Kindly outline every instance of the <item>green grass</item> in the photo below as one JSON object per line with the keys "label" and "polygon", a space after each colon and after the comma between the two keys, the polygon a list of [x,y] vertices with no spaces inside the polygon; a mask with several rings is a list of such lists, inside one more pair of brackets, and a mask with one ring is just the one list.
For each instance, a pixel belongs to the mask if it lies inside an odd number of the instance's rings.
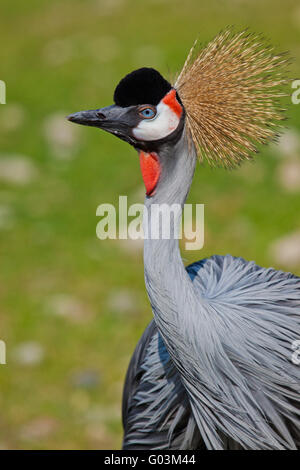
{"label": "green grass", "polygon": [[[70,150],[70,158],[60,158],[45,136],[45,122],[50,115],[104,106],[111,103],[114,86],[125,73],[143,65],[157,67],[163,73],[172,77],[181,66],[196,36],[205,43],[229,23],[262,32],[282,50],[289,49],[295,58],[291,76],[300,77],[299,58],[300,9],[297,0],[264,0],[201,1],[133,0],[40,0],[14,1],[2,0],[0,8],[1,20],[1,59],[0,78],[7,84],[7,105],[0,105],[0,122],[6,122],[6,110],[13,104],[24,114],[18,127],[0,129],[0,157],[18,154],[28,157],[34,164],[36,175],[28,184],[21,185],[0,181],[0,206],[8,207],[12,214],[12,224],[0,229],[0,336],[7,344],[7,365],[0,368],[0,448],[48,448],[119,448],[122,440],[120,413],[122,384],[130,356],[141,333],[152,316],[144,287],[142,253],[126,252],[118,242],[96,240],[96,207],[103,202],[117,203],[119,194],[129,195],[132,202],[143,202],[135,195],[140,192],[141,181],[136,153],[124,143],[90,128],[78,129],[78,142]],[[205,203],[206,236],[204,249],[199,252],[187,252],[182,255],[190,262],[216,253],[242,256],[264,266],[275,265],[268,248],[274,240],[299,229],[300,192],[288,192],[279,186],[277,176],[278,166],[282,160],[270,147],[257,157],[257,166],[249,164],[237,171],[227,172],[199,165],[188,201]],[[17,346],[29,340],[41,344],[45,357],[36,365],[23,365],[14,357]],[[54,315],[51,302],[60,295],[73,299],[79,304],[79,318]],[[122,290],[131,292],[137,304],[133,312],[118,312],[109,302],[109,297]],[[77,387],[72,380],[73,374],[90,369],[99,377],[99,383],[89,387]],[[290,108],[290,125],[300,132],[300,105]],[[294,271],[300,274],[300,265]]]}

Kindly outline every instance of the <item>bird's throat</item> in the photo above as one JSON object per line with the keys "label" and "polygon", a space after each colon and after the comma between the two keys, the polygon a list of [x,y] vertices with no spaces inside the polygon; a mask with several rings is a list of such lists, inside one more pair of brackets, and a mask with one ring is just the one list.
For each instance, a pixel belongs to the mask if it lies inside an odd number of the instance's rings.
{"label": "bird's throat", "polygon": [[142,151],[139,152],[141,170],[143,179],[145,185],[146,191],[147,196],[151,196],[153,195],[160,176],[161,170],[160,163],[158,157],[158,155],[154,152],[149,153]]}

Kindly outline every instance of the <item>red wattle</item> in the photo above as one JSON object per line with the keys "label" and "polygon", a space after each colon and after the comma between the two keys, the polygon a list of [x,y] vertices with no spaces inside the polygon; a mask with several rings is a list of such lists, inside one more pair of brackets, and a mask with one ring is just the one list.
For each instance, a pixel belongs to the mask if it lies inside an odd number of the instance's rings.
{"label": "red wattle", "polygon": [[160,166],[157,154],[153,152],[152,153],[148,153],[141,151],[139,152],[140,159],[140,163],[143,180],[146,188],[146,192],[147,196],[153,195],[155,189],[161,172]]}

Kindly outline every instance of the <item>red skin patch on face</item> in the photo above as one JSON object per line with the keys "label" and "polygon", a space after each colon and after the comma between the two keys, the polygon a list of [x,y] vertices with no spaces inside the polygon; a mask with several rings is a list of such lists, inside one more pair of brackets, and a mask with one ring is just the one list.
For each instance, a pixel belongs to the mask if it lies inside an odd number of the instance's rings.
{"label": "red skin patch on face", "polygon": [[182,113],[182,108],[179,102],[177,101],[176,96],[176,91],[177,90],[173,89],[171,91],[166,94],[162,101],[167,105],[168,105],[173,112],[180,118],[180,117]]}
{"label": "red skin patch on face", "polygon": [[139,155],[140,159],[140,163],[143,180],[146,188],[146,192],[147,196],[152,196],[156,187],[161,171],[160,165],[157,154],[155,152],[149,153],[144,152],[140,151]]}

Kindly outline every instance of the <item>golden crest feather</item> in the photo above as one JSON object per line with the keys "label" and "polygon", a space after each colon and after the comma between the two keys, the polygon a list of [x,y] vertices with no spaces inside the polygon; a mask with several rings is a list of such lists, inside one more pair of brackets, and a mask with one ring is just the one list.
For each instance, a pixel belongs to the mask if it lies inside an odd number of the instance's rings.
{"label": "golden crest feather", "polygon": [[186,111],[186,124],[189,135],[197,148],[200,159],[206,158],[210,164],[228,167],[233,167],[245,159],[250,159],[253,152],[257,152],[257,144],[266,143],[275,138],[282,126],[281,122],[284,118],[281,100],[282,96],[286,96],[283,87],[287,82],[285,75],[285,69],[290,60],[286,53],[276,55],[273,48],[259,35],[244,31],[236,33],[231,27],[221,33],[204,48],[197,52],[195,43],[191,50],[179,75],[174,86],[178,92]]}

